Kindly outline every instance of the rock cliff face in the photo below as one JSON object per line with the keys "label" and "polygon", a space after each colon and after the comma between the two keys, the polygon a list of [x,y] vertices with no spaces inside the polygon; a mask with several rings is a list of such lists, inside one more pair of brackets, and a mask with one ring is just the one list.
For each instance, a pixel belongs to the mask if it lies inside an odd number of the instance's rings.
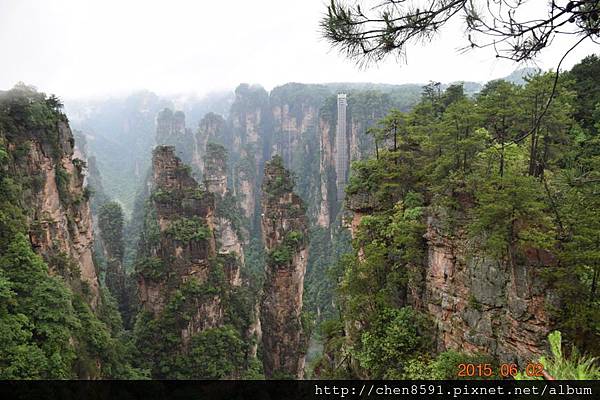
{"label": "rock cliff face", "polygon": [[[138,260],[140,301],[143,307],[154,315],[159,315],[163,310],[173,291],[189,279],[197,279],[200,284],[207,281],[211,265],[208,260],[216,255],[216,245],[214,237],[207,224],[207,220],[214,212],[214,197],[202,190],[191,176],[189,170],[174,153],[174,148],[169,146],[158,146],[153,153],[153,185],[151,197],[151,204],[147,213],[141,251],[145,258]],[[201,321],[193,317],[187,328],[188,334],[195,330],[216,325],[222,322],[221,318],[222,314],[218,298],[211,298],[204,307],[211,310],[209,317]]]}
{"label": "rock cliff face", "polygon": [[204,161],[205,151],[209,142],[225,145],[228,139],[226,122],[221,115],[213,113],[207,113],[200,122],[195,136],[194,147],[194,151],[191,162],[203,175],[205,163]]}
{"label": "rock cliff face", "polygon": [[333,153],[331,136],[332,132],[330,123],[322,118],[319,122],[319,155],[319,194],[316,200],[316,211],[317,209],[316,219],[317,225],[323,228],[328,228],[331,222],[331,214],[333,211],[330,206],[330,199],[329,188],[333,183],[329,176],[333,170],[333,161],[332,157]]}
{"label": "rock cliff face", "polygon": [[319,123],[321,119],[320,113],[323,104],[330,92],[328,88],[320,85],[307,85],[290,83],[273,89],[269,98],[273,123],[273,131],[271,139],[271,155],[278,154],[282,156],[285,166],[296,174],[297,180],[297,194],[306,201],[308,214],[314,219],[317,215],[320,181],[319,176],[320,157],[322,156]]}
{"label": "rock cliff face", "polygon": [[251,222],[255,216],[262,164],[264,160],[264,147],[269,141],[271,120],[269,111],[268,94],[262,87],[243,84],[236,88],[234,101],[229,119],[229,124],[231,132],[230,147],[234,169],[234,184],[235,194],[240,200],[245,217]]}
{"label": "rock cliff face", "polygon": [[[429,214],[425,237],[427,244],[426,255],[422,263],[424,270],[416,270],[412,272],[422,276],[412,278],[408,288],[408,302],[414,307],[430,315],[435,324],[437,346],[439,351],[451,349],[472,353],[480,352],[493,356],[502,362],[517,362],[522,365],[544,353],[545,340],[553,324],[546,307],[556,301],[547,289],[541,276],[543,269],[555,262],[549,253],[532,250],[512,266],[507,260],[499,260],[481,253],[476,242],[469,240],[465,231],[459,228],[451,235],[444,233],[440,225],[441,218]],[[365,193],[350,196],[345,204],[353,213],[345,222],[354,237],[363,217],[372,212],[372,199]],[[362,252],[359,248],[357,257],[361,258]]]}
{"label": "rock cliff face", "polygon": [[75,144],[73,157],[85,161],[87,167],[84,171],[84,186],[90,188],[93,193],[93,195],[90,200],[90,205],[94,222],[94,228],[97,228],[97,223],[96,218],[99,207],[103,204],[109,201],[109,199],[105,192],[101,175],[97,165],[96,157],[90,154],[89,148],[87,141],[86,135],[81,132],[74,131]]}
{"label": "rock cliff face", "polygon": [[[297,175],[297,192],[307,203],[308,216],[326,230],[341,208],[334,189],[336,184],[335,165],[336,145],[336,93],[324,85],[308,85],[291,83],[276,88],[268,94],[261,86],[242,84],[235,91],[235,97],[227,121],[217,114],[209,113],[201,121],[195,135],[191,135],[185,125],[185,117],[182,112],[165,109],[157,117],[157,144],[175,145],[177,154],[197,172],[203,174],[205,147],[210,142],[223,144],[229,152],[231,165],[231,186],[240,203],[245,216],[253,226],[260,205],[258,201],[263,167],[266,160],[274,154],[280,154],[286,167]],[[370,91],[355,91],[348,94],[348,118],[347,141],[348,163],[372,155],[374,147],[370,136],[365,134],[366,129],[382,117],[394,105],[394,101],[386,94]]]}
{"label": "rock cliff face", "polygon": [[[387,94],[372,91],[352,92],[347,94],[346,127],[346,141],[340,141],[336,140],[337,130],[337,101],[336,96],[330,96],[323,103],[320,110],[319,130],[316,137],[320,142],[319,173],[321,180],[318,190],[319,196],[312,200],[317,207],[311,209],[319,226],[326,227],[336,218],[341,209],[341,201],[336,190],[337,181],[335,161],[339,152],[346,152],[348,177],[351,173],[350,167],[353,161],[371,157],[374,153],[374,143],[371,135],[366,134],[367,129],[375,124],[379,119],[383,118],[390,109],[394,107],[394,102]],[[338,148],[338,142],[347,143],[347,148]]]}
{"label": "rock cliff face", "polygon": [[429,217],[426,237],[428,244],[427,268],[425,282],[424,309],[436,320],[438,347],[442,349],[456,349],[471,352],[482,352],[495,356],[502,362],[518,362],[522,365],[531,360],[536,359],[544,353],[543,345],[553,323],[547,312],[547,305],[556,301],[548,290],[541,276],[543,269],[554,262],[549,254],[533,250],[521,260],[512,265],[506,260],[499,260],[477,254],[476,244],[468,241],[464,232],[459,232],[451,238],[442,234],[437,218]]}
{"label": "rock cliff face", "polygon": [[84,184],[86,165],[82,151],[75,153],[73,136],[59,99],[53,95],[49,96],[23,84],[18,84],[8,92],[0,91],[0,274],[3,286],[10,289],[4,291],[2,309],[3,342],[1,375],[6,379],[79,379],[126,378],[139,373],[129,362],[129,355],[120,339],[122,330],[121,321],[111,302],[105,301],[106,292],[99,282],[97,268],[92,258],[93,230],[89,201],[91,192]]}
{"label": "rock cliff face", "polygon": [[[244,264],[244,256],[242,234],[242,228],[239,217],[240,211],[236,200],[231,192],[228,188],[227,169],[227,151],[223,146],[209,142],[205,150],[204,175],[205,185],[208,192],[215,196],[216,208],[208,222],[215,235],[216,241],[216,249],[218,254],[235,256],[240,262],[242,268]],[[240,269],[231,270],[232,276],[229,282],[235,286],[241,286]]]}
{"label": "rock cliff face", "polygon": [[[214,216],[206,221],[214,231],[219,254],[237,253],[243,262],[244,256],[240,243],[246,247],[248,260],[257,260],[248,247],[256,244],[250,239],[259,237],[259,216],[263,213],[259,202],[264,162],[274,154],[281,154],[283,163],[297,178],[296,194],[306,202],[306,212],[322,242],[314,257],[308,261],[307,287],[320,280],[327,267],[337,261],[328,259],[338,253],[333,244],[338,238],[330,226],[336,226],[341,207],[336,190],[335,155],[339,150],[335,148],[337,112],[337,91],[322,85],[285,84],[267,93],[262,87],[243,84],[236,89],[234,102],[226,120],[215,114],[207,114],[200,124],[197,132],[189,144],[182,117],[166,110],[157,117],[157,137],[169,138],[162,141],[176,146],[176,154],[191,165],[194,173],[200,173],[208,191],[221,198],[222,208],[217,204]],[[365,130],[394,105],[390,97],[377,92],[357,91],[348,93],[347,149],[349,162],[372,155],[372,143]],[[331,307],[331,296],[325,288],[307,292],[311,310],[320,312],[322,308]],[[207,150],[212,142],[222,144],[228,151],[228,165],[209,160]],[[233,221],[219,216],[219,210],[227,207],[233,197],[237,200],[242,211],[242,220]],[[216,169],[212,171],[205,170],[206,161],[210,161]],[[228,195],[227,186],[233,192]]]}
{"label": "rock cliff face", "polygon": [[293,183],[280,157],[276,156],[266,164],[262,190],[263,194],[261,199],[263,213],[261,223],[264,242],[268,257],[261,312],[261,322],[263,334],[263,361],[265,376],[269,378],[289,376],[299,378],[303,377],[305,354],[308,339],[304,333],[301,318],[303,299],[303,287],[308,255],[308,223],[303,202],[293,191]]}
{"label": "rock cliff face", "polygon": [[179,324],[183,346],[187,345],[192,336],[207,329],[222,326],[226,320],[227,309],[223,296],[227,297],[232,289],[241,285],[240,270],[243,259],[241,244],[228,219],[218,215],[216,204],[224,199],[220,187],[212,182],[226,185],[225,177],[218,174],[225,161],[214,156],[207,158],[206,168],[209,173],[209,192],[200,186],[190,175],[190,168],[184,165],[174,153],[174,147],[160,146],[155,149],[153,156],[153,174],[151,198],[147,213],[138,262],[140,302],[143,308],[155,317],[160,317],[166,306],[178,293],[194,287],[205,287],[206,290],[191,290],[186,297],[184,308],[190,317]]}
{"label": "rock cliff face", "polygon": [[194,144],[195,140],[191,130],[186,127],[186,123],[185,114],[181,111],[173,112],[170,108],[166,108],[157,114],[156,123],[156,143],[159,145],[165,145],[174,146],[176,150],[176,154],[182,159],[185,164],[191,164],[193,157]]}
{"label": "rock cliff face", "polygon": [[303,161],[304,151],[303,140],[310,130],[314,130],[314,126],[318,118],[318,110],[314,105],[301,103],[293,105],[299,109],[295,111],[288,103],[280,105],[274,105],[272,109],[274,127],[276,131],[272,143],[272,154],[281,154],[287,165],[294,165]]}
{"label": "rock cliff face", "polygon": [[[136,339],[139,346],[144,346],[141,351],[141,358],[148,361],[153,378],[239,378],[249,367],[256,354],[253,345],[254,303],[249,292],[248,283],[241,274],[244,261],[244,255],[235,220],[235,202],[227,190],[226,169],[226,152],[222,146],[209,144],[206,153],[205,166],[206,188],[190,176],[191,168],[182,163],[171,146],[158,146],[153,153],[152,182],[137,259],[138,291],[142,308],[136,324]],[[215,369],[209,366],[224,362],[224,357],[231,360],[230,369]]]}
{"label": "rock cliff face", "polygon": [[75,263],[80,271],[81,282],[88,286],[91,296],[91,307],[96,308],[99,302],[99,283],[92,257],[93,235],[92,221],[89,203],[89,192],[83,187],[84,173],[84,161],[73,157],[74,141],[72,133],[67,123],[60,120],[56,130],[57,135],[53,142],[42,136],[45,132],[32,132],[23,142],[10,144],[8,149],[15,151],[17,147],[27,150],[19,169],[32,178],[33,182],[31,196],[27,201],[31,208],[30,219],[30,239],[33,247],[47,262],[53,272],[62,275],[73,285],[79,285],[78,279],[73,279],[72,273],[65,269],[65,264]]}
{"label": "rock cliff face", "polygon": [[166,143],[177,140],[177,138],[186,134],[185,114],[183,112],[179,111],[174,112],[167,108],[166,108],[158,114],[156,122],[157,127],[156,138],[158,143]]}

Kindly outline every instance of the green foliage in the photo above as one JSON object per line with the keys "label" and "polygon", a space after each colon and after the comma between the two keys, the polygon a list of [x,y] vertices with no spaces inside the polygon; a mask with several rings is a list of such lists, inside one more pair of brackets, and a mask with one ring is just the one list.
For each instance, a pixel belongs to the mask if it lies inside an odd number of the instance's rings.
{"label": "green foliage", "polygon": [[176,170],[177,173],[186,176],[191,176],[192,172],[192,167],[186,164],[182,164],[178,166]]}
{"label": "green foliage", "polygon": [[165,232],[176,240],[184,243],[188,243],[192,241],[199,241],[207,239],[211,234],[210,228],[198,217],[193,217],[191,218],[180,218],[171,222]]}
{"label": "green foliage", "polygon": [[309,234],[310,238],[308,254],[308,259],[303,300],[305,309],[317,314],[317,323],[337,315],[336,305],[334,301],[335,289],[342,273],[338,267],[341,255],[351,251],[351,243],[350,234],[347,229],[341,227],[330,234],[329,230],[322,228],[312,228]]}
{"label": "green foliage", "polygon": [[294,179],[288,170],[284,167],[283,160],[280,155],[275,155],[268,163],[265,169],[265,174],[268,176],[263,183],[263,191],[273,198],[276,198],[286,193],[292,192],[294,188]]}
{"label": "green foliage", "polygon": [[178,198],[178,194],[174,191],[172,191],[161,189],[160,188],[158,189],[152,193],[151,198],[156,202],[160,204],[168,204],[173,202],[177,200]]}
{"label": "green foliage", "polygon": [[[551,353],[551,357],[542,357],[538,360],[544,367],[544,371],[557,380],[596,380],[600,379],[600,369],[596,359],[586,356],[580,355],[576,348],[572,348],[570,356],[564,355],[562,347],[562,336],[560,331],[554,331],[548,335],[548,340],[550,345]],[[520,371],[515,378],[517,380],[542,379],[542,377],[530,377]]]}
{"label": "green foliage", "polygon": [[[154,316],[144,310],[138,315],[134,328],[135,343],[140,353],[137,362],[140,368],[149,369],[153,378],[184,379],[228,379],[250,377],[260,377],[259,369],[253,360],[247,356],[251,342],[241,335],[248,329],[248,321],[241,319],[241,314],[248,316],[253,306],[246,303],[245,294],[239,292],[231,293],[225,290],[226,284],[222,266],[214,259],[208,281],[204,283],[192,278],[181,285],[170,294],[164,311]],[[194,334],[186,342],[182,337],[182,330],[187,329],[191,320],[198,317],[198,304],[206,304],[210,306],[223,307],[227,314],[226,320],[230,323],[220,327],[208,328]]]}
{"label": "green foliage", "polygon": [[282,244],[277,246],[270,251],[268,255],[269,260],[269,264],[277,266],[283,266],[287,265],[291,262],[293,254],[292,255],[292,250],[287,244]]}
{"label": "green foliage", "polygon": [[[467,98],[461,86],[451,86],[444,93],[435,82],[425,87],[422,100],[409,114],[393,111],[367,131],[375,140],[375,157],[354,162],[346,190],[346,208],[359,213],[359,226],[354,225],[353,253],[341,257],[335,283],[338,287],[336,299],[343,328],[324,337],[324,354],[314,369],[326,377],[355,377],[370,373],[375,377],[449,378],[455,376],[454,362],[465,357],[452,353],[438,356],[408,340],[405,353],[393,348],[386,353],[379,349],[388,347],[382,337],[401,333],[382,328],[374,334],[371,326],[387,310],[403,310],[409,302],[409,295],[422,286],[422,265],[426,262],[425,223],[448,239],[468,246],[467,258],[478,254],[508,265],[536,265],[537,278],[546,289],[562,300],[560,308],[546,307],[561,328],[577,346],[595,355],[599,351],[600,303],[598,292],[600,277],[599,220],[600,146],[591,125],[599,124],[600,113],[584,113],[588,120],[579,125],[576,109],[584,103],[591,109],[589,96],[581,88],[598,80],[580,72],[595,68],[596,60],[587,59],[576,75],[563,74],[559,77],[552,102],[548,103],[554,84],[554,74],[541,74],[527,78],[524,87],[498,81],[488,83],[477,97]],[[472,295],[466,307],[477,310],[482,307]],[[395,353],[393,361],[376,363]],[[393,342],[401,343],[407,338],[399,336]],[[361,368],[348,355],[353,352]],[[389,372],[381,366],[396,365]]]}
{"label": "green foliage", "polygon": [[[81,295],[74,293],[60,278],[48,276],[46,267],[41,258],[33,253],[25,237],[20,233],[0,260],[0,330],[6,330],[0,360],[0,374],[3,379],[35,378],[40,379],[65,379],[89,376],[126,377],[120,374],[125,368],[133,373],[125,352],[118,354],[112,351],[119,347],[121,342],[112,336],[106,324],[95,315]],[[101,360],[102,370],[98,370],[95,360]]]}
{"label": "green foliage", "polygon": [[109,202],[103,205],[102,205],[98,213],[98,227],[100,231],[100,235],[103,241],[109,256],[122,261],[124,250],[123,234],[124,218],[122,209],[119,203],[115,202]]}
{"label": "green foliage", "polygon": [[[126,346],[118,311],[110,308],[101,292],[97,310],[93,311],[88,303],[91,297],[90,286],[80,275],[80,266],[69,255],[52,248],[44,254],[44,259],[33,250],[29,235],[41,234],[42,219],[20,205],[27,203],[30,188],[39,193],[44,183],[39,173],[30,177],[22,176],[21,159],[29,145],[27,139],[36,139],[44,145],[49,143],[55,165],[56,183],[63,206],[70,206],[70,176],[60,163],[64,153],[58,140],[73,140],[68,137],[61,138],[57,123],[66,119],[60,111],[61,103],[54,95],[49,98],[23,85],[18,85],[14,90],[0,94],[0,333],[3,338],[0,348],[0,379],[11,379],[139,378],[145,374],[131,366],[132,349]],[[13,141],[19,146],[15,157],[6,151],[6,144]],[[74,223],[70,209],[65,216],[70,226]]]}
{"label": "green foliage", "polygon": [[490,180],[480,185],[477,194],[477,204],[473,211],[473,217],[469,227],[472,236],[482,239],[483,249],[494,256],[501,257],[509,252],[509,248],[517,243],[523,249],[530,247],[545,249],[551,249],[554,244],[554,235],[551,217],[547,214],[543,189],[538,180],[528,176],[513,175],[499,180]]}
{"label": "green foliage", "polygon": [[239,202],[236,196],[234,196],[232,192],[228,190],[224,196],[220,200],[216,202],[216,206],[215,213],[217,216],[227,218],[231,223],[234,230],[235,230],[239,237],[242,237],[242,227],[246,226],[248,225],[247,218],[243,214],[239,206]]}
{"label": "green foliage", "polygon": [[158,245],[161,237],[161,233],[156,214],[156,210],[148,200],[143,208],[143,223],[140,229],[141,230],[140,235],[141,236],[140,240],[143,245],[149,247]]}
{"label": "green foliage", "polygon": [[160,279],[167,272],[165,262],[164,264],[163,260],[157,257],[144,257],[137,260],[135,267],[136,271],[148,278],[156,280]]}
{"label": "green foliage", "polygon": [[55,170],[55,178],[56,184],[61,201],[67,204],[70,202],[70,191],[69,187],[71,178],[71,175],[61,166],[57,163]]}
{"label": "green foliage", "polygon": [[594,134],[600,133],[600,127],[597,125],[599,121],[598,114],[593,114],[600,103],[600,58],[596,55],[590,55],[572,68],[568,75],[571,80],[571,87],[576,93],[576,97],[574,103],[574,116],[583,129]]}
{"label": "green foliage", "polygon": [[402,306],[406,302],[407,287],[413,278],[415,266],[420,264],[424,254],[425,244],[423,237],[425,233],[423,198],[419,193],[408,192],[402,201],[398,201],[393,207],[385,212],[376,213],[362,217],[353,245],[360,249],[361,255],[348,255],[342,259],[344,274],[339,286],[340,294],[348,317],[366,323],[379,311],[381,306],[392,307]]}
{"label": "green foliage", "polygon": [[293,230],[294,231],[289,231],[286,235],[284,240],[284,244],[292,248],[293,249],[295,249],[301,246],[304,242],[304,236],[302,232]]}
{"label": "green foliage", "polygon": [[191,376],[196,379],[228,379],[241,377],[245,367],[245,353],[246,347],[239,334],[232,326],[225,326],[224,327],[209,329],[198,334],[192,340],[190,355],[190,364]]}
{"label": "green foliage", "polygon": [[396,379],[401,377],[405,365],[413,354],[426,351],[430,345],[430,339],[425,330],[426,320],[409,307],[398,309],[384,308],[379,311],[369,326],[361,332],[360,346],[353,351],[361,367],[364,368],[369,377],[375,379]]}
{"label": "green foliage", "polygon": [[47,256],[47,262],[49,266],[54,270],[58,272],[65,280],[70,281],[74,279],[79,279],[81,276],[81,272],[79,266],[70,256],[63,252],[59,252],[55,254],[51,254]]}
{"label": "green foliage", "polygon": [[0,166],[4,166],[7,161],[9,157],[7,150],[4,144],[5,143],[0,142]]}
{"label": "green foliage", "polygon": [[228,154],[227,149],[223,145],[216,143],[208,142],[206,146],[206,157],[210,159],[219,160],[223,162],[226,166]]}
{"label": "green foliage", "polygon": [[8,132],[15,137],[20,133],[37,129],[48,130],[52,130],[56,128],[57,122],[67,120],[61,110],[62,106],[56,97],[52,96],[49,98],[43,93],[38,92],[32,87],[19,82],[11,91],[3,92],[0,98],[0,126],[4,132]]}
{"label": "green foliage", "polygon": [[[497,375],[498,369],[497,363],[490,357],[483,354],[466,354],[452,350],[439,353],[434,359],[430,359],[423,357],[412,359],[406,365],[402,379],[421,380],[450,380],[499,379],[501,378]],[[492,376],[476,376],[466,377],[457,376],[460,370],[459,365],[464,364],[482,365],[489,364]]]}

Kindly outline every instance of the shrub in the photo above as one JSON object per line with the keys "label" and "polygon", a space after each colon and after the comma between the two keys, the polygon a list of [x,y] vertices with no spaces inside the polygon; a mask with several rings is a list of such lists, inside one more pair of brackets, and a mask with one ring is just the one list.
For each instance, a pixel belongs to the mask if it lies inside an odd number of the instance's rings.
{"label": "shrub", "polygon": [[297,248],[302,244],[304,237],[303,233],[299,231],[294,230],[287,233],[284,242],[286,245],[292,248]]}
{"label": "shrub", "polygon": [[292,259],[292,254],[291,250],[288,246],[284,245],[279,245],[272,249],[268,255],[269,259],[269,263],[276,266],[281,266],[286,265],[290,263]]}
{"label": "shrub", "polygon": [[[558,380],[596,380],[600,379],[600,368],[597,363],[597,359],[580,354],[576,348],[572,349],[570,356],[563,355],[562,346],[562,336],[560,331],[555,331],[549,334],[548,338],[551,350],[551,357],[541,357],[539,361],[543,366],[545,371],[554,378]],[[521,372],[514,378],[518,380],[543,379],[541,377],[530,377]]]}
{"label": "shrub", "polygon": [[166,233],[174,238],[174,239],[183,243],[188,243],[192,241],[198,241],[207,239],[211,233],[210,229],[199,217],[195,217],[191,218],[181,218],[171,222],[171,224],[166,231]]}
{"label": "shrub", "polygon": [[166,271],[165,265],[161,259],[157,257],[145,257],[138,260],[136,264],[136,270],[142,275],[148,278],[153,279],[157,279],[161,278]]}
{"label": "shrub", "polygon": [[57,187],[61,201],[68,203],[70,199],[69,188],[70,180],[71,176],[61,165],[57,165],[55,169],[55,179]]}

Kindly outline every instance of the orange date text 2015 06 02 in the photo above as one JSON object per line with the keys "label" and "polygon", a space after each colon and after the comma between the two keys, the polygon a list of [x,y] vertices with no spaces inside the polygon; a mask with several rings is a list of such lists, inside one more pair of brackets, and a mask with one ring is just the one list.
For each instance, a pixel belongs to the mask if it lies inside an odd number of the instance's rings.
{"label": "orange date text 2015 06 02", "polygon": [[[516,376],[519,372],[518,364],[512,363],[507,363],[501,364],[497,369],[491,364],[463,363],[458,365],[457,377],[490,378],[498,377],[507,378]],[[544,368],[541,363],[528,363],[524,370],[525,375],[529,377],[543,377]]]}

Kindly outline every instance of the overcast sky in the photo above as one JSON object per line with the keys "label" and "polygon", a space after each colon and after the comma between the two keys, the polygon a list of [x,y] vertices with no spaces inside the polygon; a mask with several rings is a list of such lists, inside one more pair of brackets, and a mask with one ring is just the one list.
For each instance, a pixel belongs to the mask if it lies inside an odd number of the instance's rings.
{"label": "overcast sky", "polygon": [[[0,0],[0,89],[8,89],[19,81],[36,86],[43,91],[56,94],[64,98],[116,95],[139,89],[147,89],[163,94],[192,92],[203,93],[214,90],[235,88],[240,82],[259,83],[269,89],[289,81],[311,83],[350,81],[354,82],[419,83],[434,80],[445,82],[461,80],[485,81],[507,75],[519,66],[509,62],[496,60],[490,51],[481,51],[460,55],[456,49],[464,44],[464,37],[458,25],[445,29],[434,43],[424,48],[410,47],[408,54],[408,64],[398,63],[392,58],[378,66],[362,70],[330,48],[320,36],[318,24],[326,9],[324,0],[95,0]],[[567,43],[558,43],[539,59],[539,66],[546,69],[556,65]],[[564,64],[569,67],[598,48],[588,43],[572,53]],[[533,0],[540,6],[544,0]]]}

